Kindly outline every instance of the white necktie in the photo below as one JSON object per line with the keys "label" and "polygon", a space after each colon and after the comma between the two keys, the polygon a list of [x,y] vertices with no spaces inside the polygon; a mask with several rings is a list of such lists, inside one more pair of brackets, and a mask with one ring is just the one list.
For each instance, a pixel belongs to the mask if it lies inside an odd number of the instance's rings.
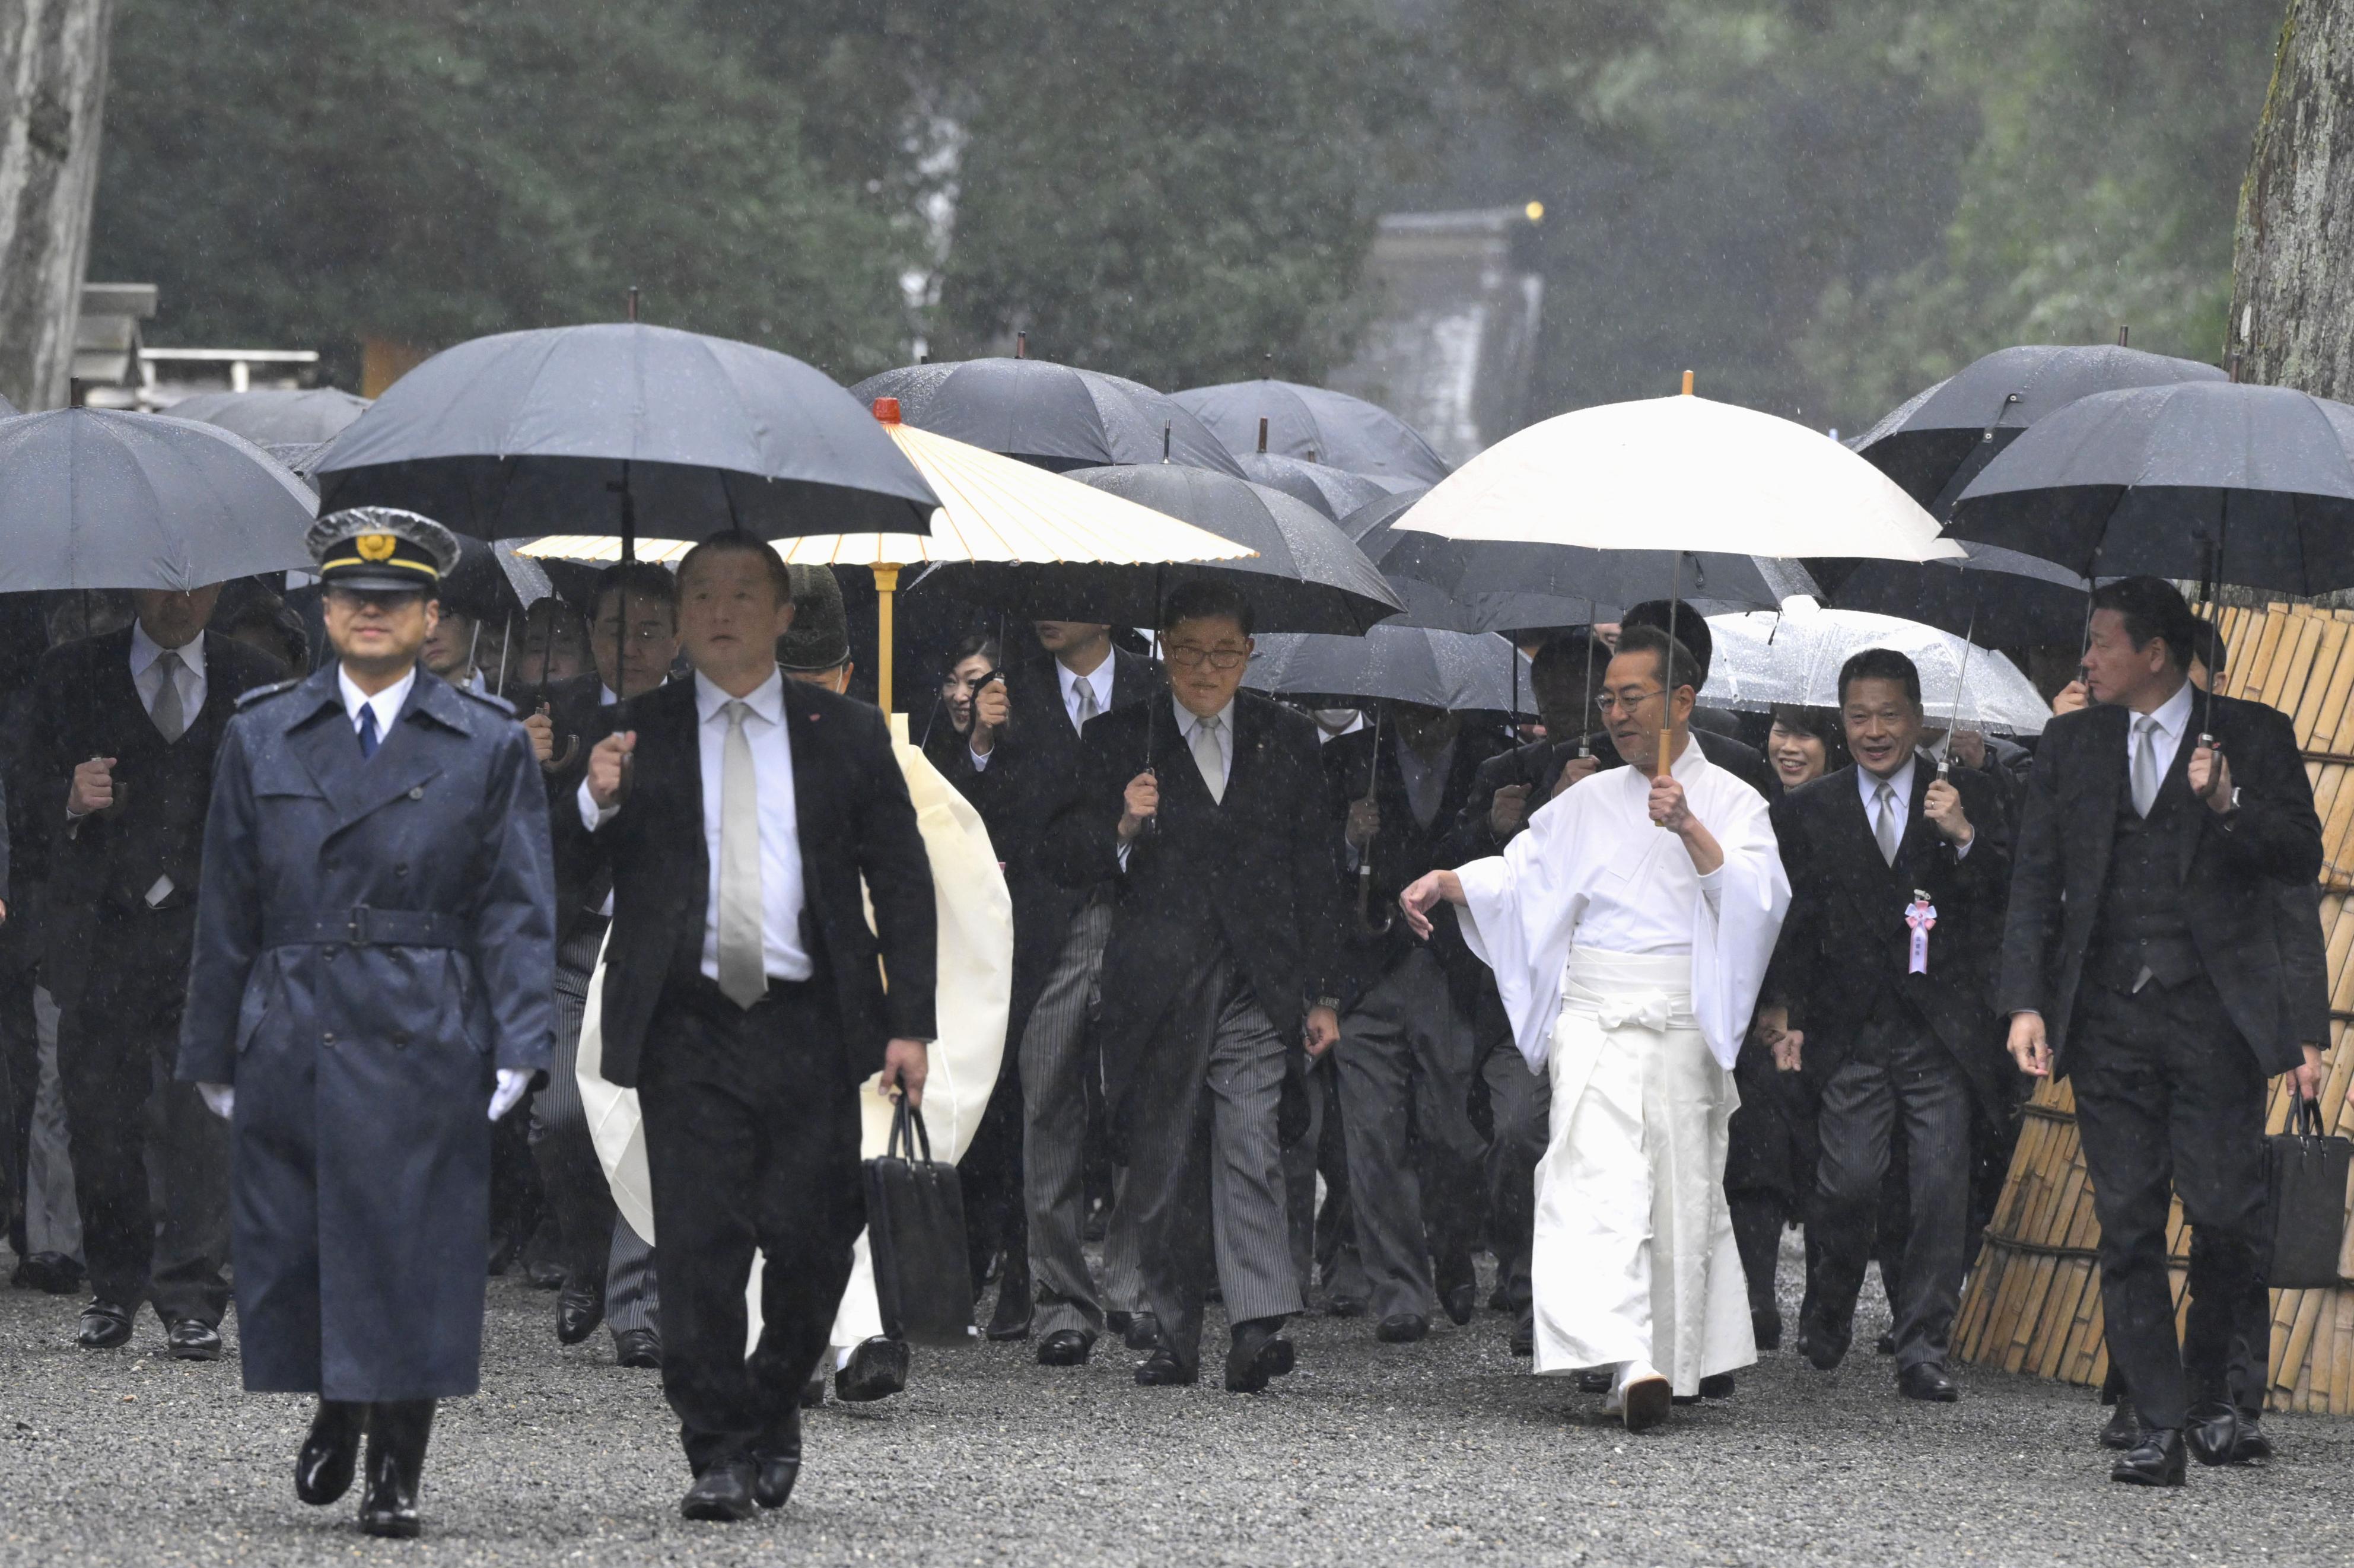
{"label": "white necktie", "polygon": [[728,726],[723,746],[721,855],[717,929],[718,983],[723,994],[748,1010],[763,997],[767,989],[762,930],[763,903],[757,788],[752,755],[744,723],[751,711],[745,702],[732,701],[726,707]]}
{"label": "white necktie", "polygon": [[1877,810],[1875,836],[1884,861],[1893,867],[1897,857],[1900,842],[1900,835],[1894,812],[1895,800],[1892,783],[1883,779],[1878,783],[1876,798]]}
{"label": "white necktie", "polygon": [[1214,801],[1222,802],[1226,781],[1224,758],[1218,739],[1218,733],[1222,721],[1217,715],[1198,719],[1191,742],[1193,755],[1204,783]]}
{"label": "white necktie", "polygon": [[152,665],[158,673],[158,683],[150,710],[152,721],[167,743],[175,742],[186,729],[186,723],[182,694],[178,683],[178,675],[185,667],[181,655],[175,650],[164,650]]}
{"label": "white necktie", "polygon": [[1087,722],[1101,712],[1091,681],[1084,676],[1075,682],[1076,717],[1075,727],[1083,730]]}
{"label": "white necktie", "polygon": [[2153,808],[2160,785],[2154,737],[2158,724],[2153,715],[2143,715],[2136,719],[2137,738],[2131,764],[2131,789],[2134,807],[2137,815],[2146,818]]}

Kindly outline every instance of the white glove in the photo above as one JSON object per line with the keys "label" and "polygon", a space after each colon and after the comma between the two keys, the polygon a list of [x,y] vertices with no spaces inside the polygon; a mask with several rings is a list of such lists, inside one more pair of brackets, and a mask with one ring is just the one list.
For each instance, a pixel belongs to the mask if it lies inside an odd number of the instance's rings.
{"label": "white glove", "polygon": [[489,1106],[489,1119],[495,1122],[514,1107],[528,1090],[532,1075],[525,1070],[499,1069],[497,1073],[497,1086]]}
{"label": "white glove", "polygon": [[196,1086],[207,1107],[216,1115],[225,1120],[233,1118],[234,1089],[232,1085],[209,1083],[198,1083]]}

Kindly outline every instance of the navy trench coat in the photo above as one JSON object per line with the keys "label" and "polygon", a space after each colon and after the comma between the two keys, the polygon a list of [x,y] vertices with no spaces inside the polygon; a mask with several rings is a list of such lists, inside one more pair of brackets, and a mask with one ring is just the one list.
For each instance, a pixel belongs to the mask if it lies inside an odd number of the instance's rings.
{"label": "navy trench coat", "polygon": [[378,1402],[463,1395],[476,1391],[483,1311],[493,1068],[545,1069],[553,1035],[554,889],[545,788],[525,731],[503,704],[463,694],[420,668],[398,718],[373,757],[362,757],[332,662],[298,683],[252,694],[229,721],[220,747],[205,842],[197,931],[176,1076],[234,1085],[233,1255],[245,1385],[249,1391],[316,1393],[332,1401]]}

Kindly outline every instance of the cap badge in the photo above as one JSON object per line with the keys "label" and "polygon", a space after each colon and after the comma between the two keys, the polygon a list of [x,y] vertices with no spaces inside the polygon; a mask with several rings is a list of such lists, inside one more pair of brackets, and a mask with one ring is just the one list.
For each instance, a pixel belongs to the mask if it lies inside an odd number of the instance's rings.
{"label": "cap badge", "polygon": [[368,562],[381,562],[392,557],[398,543],[394,535],[387,534],[365,534],[357,536],[355,542],[358,555]]}

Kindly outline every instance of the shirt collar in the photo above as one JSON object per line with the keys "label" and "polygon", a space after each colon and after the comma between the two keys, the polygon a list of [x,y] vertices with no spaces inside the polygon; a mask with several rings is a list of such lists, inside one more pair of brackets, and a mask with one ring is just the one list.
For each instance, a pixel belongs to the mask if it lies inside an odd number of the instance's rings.
{"label": "shirt collar", "polygon": [[[1898,800],[1909,805],[1914,771],[1920,754],[1916,751],[1886,780]],[[1882,780],[1859,763],[1856,768],[1860,792],[1868,809],[1874,803]]]}
{"label": "shirt collar", "polygon": [[[742,699],[756,715],[776,725],[783,724],[783,677],[781,670],[771,670],[767,680]],[[697,670],[694,677],[699,722],[708,722],[721,713],[729,702],[736,700]]]}
{"label": "shirt collar", "polygon": [[[130,667],[134,678],[144,673],[147,669],[165,651],[144,630],[143,626],[134,619],[132,624]],[[187,643],[175,651],[186,669],[200,675],[204,673],[204,634],[200,632]]]}
{"label": "shirt collar", "polygon": [[615,706],[622,700],[614,689],[602,683],[600,679],[599,696],[599,706]]}
{"label": "shirt collar", "polygon": [[1084,680],[1095,690],[1099,713],[1110,708],[1109,697],[1116,655],[1108,652],[1094,671],[1085,675],[1078,674],[1058,659],[1054,661],[1066,712],[1070,706],[1076,684]]}
{"label": "shirt collar", "polygon": [[1461,736],[1450,737],[1435,757],[1426,759],[1405,742],[1403,736],[1393,732],[1392,737],[1395,754],[1402,772],[1410,776],[1420,777],[1449,771]]}
{"label": "shirt collar", "polygon": [[373,695],[363,693],[338,662],[335,678],[347,718],[356,725],[362,705],[374,705],[378,712],[381,728],[387,727],[383,721],[391,716],[397,716],[404,705],[416,681],[418,666],[413,663],[399,680]]}
{"label": "shirt collar", "polygon": [[2187,728],[2196,690],[2187,679],[2174,694],[2148,715],[2156,720],[2158,727],[2170,741],[2178,742]]}
{"label": "shirt collar", "polygon": [[[1180,733],[1189,740],[1203,720],[1195,715],[1172,694],[1171,700]],[[1233,733],[1233,713],[1235,702],[1231,697],[1228,704],[1210,716],[1220,719],[1223,732],[1230,736]]]}

